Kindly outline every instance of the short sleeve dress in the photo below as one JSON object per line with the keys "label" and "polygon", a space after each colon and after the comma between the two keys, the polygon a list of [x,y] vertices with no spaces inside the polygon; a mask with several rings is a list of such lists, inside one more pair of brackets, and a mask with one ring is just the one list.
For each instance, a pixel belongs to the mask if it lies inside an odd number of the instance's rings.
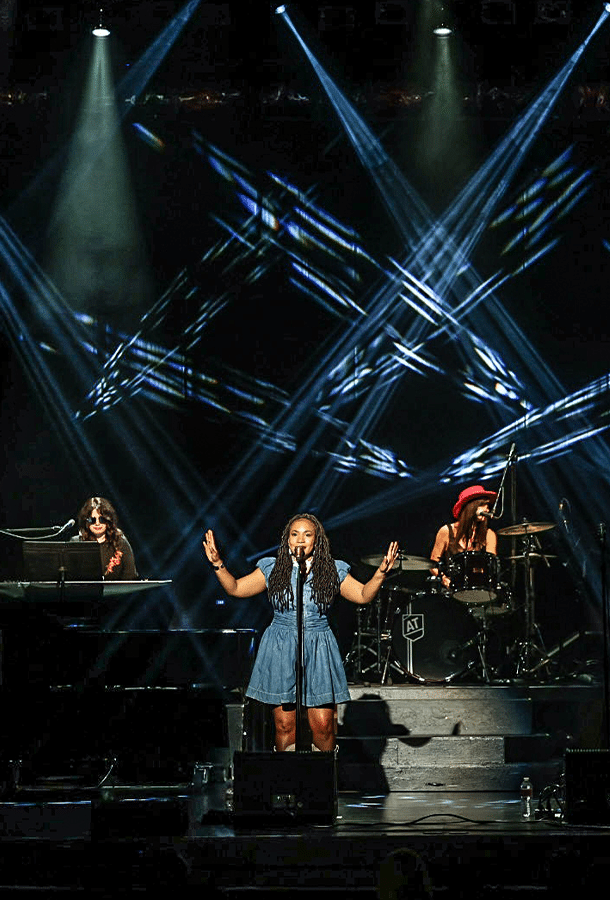
{"label": "short sleeve dress", "polygon": [[[318,608],[311,598],[311,579],[307,577],[303,589],[304,651],[303,704],[307,707],[318,707],[331,703],[342,703],[350,700],[348,685],[338,646],[325,614],[321,615]],[[274,608],[274,618],[262,636],[246,696],[274,706],[296,702],[297,619],[295,607],[283,612]],[[275,558],[265,557],[257,563],[264,575],[266,584],[276,562]],[[345,578],[351,568],[346,562],[335,560],[340,584]],[[295,563],[292,574],[292,588],[295,598],[298,567]]]}

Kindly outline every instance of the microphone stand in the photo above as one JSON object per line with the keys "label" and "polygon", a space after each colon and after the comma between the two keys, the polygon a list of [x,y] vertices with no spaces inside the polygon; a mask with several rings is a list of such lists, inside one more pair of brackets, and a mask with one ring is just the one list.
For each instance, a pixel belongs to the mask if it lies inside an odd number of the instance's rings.
{"label": "microphone stand", "polygon": [[0,528],[0,534],[8,537],[25,540],[32,538],[38,538],[40,541],[57,537],[75,524],[75,520],[72,519],[63,525],[41,526],[35,527],[13,528]]}
{"label": "microphone stand", "polygon": [[504,468],[492,510],[491,511],[491,518],[495,518],[496,509],[503,490],[505,480],[510,467],[515,457],[516,444],[512,443]]}
{"label": "microphone stand", "polygon": [[[515,596],[517,580],[517,561],[515,558],[517,554],[517,540],[516,536],[512,536],[510,540],[510,565],[509,588],[513,596]],[[514,523],[517,522],[517,469],[516,464],[511,465],[510,492],[510,521]]]}
{"label": "microphone stand", "polygon": [[303,557],[296,557],[298,562],[296,608],[297,614],[297,645],[296,668],[296,699],[295,722],[295,751],[301,753],[306,752],[311,749],[307,745],[307,741],[304,731],[302,720],[303,694],[303,676],[305,667],[304,654],[303,588],[306,577],[305,561]]}

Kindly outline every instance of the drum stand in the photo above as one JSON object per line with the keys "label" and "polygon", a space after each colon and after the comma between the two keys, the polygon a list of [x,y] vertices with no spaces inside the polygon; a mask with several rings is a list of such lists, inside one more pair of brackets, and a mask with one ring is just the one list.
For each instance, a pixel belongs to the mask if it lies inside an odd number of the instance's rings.
{"label": "drum stand", "polygon": [[[473,640],[476,644],[479,657],[479,664],[473,664],[480,668],[481,678],[486,684],[505,683],[510,680],[508,665],[510,662],[511,670],[513,664],[512,660],[513,648],[506,648],[506,655],[490,662],[488,649],[490,635],[498,634],[493,627],[494,617],[489,615],[485,606],[483,610],[482,626]],[[500,652],[503,645],[500,638]],[[472,664],[467,671],[472,670]]]}
{"label": "drum stand", "polygon": [[[353,644],[344,661],[346,668],[351,665],[354,676],[364,680],[378,681],[382,684],[386,684],[390,667],[404,678],[404,673],[391,659],[392,650],[391,639],[393,621],[395,613],[396,603],[390,596],[388,603],[388,622],[383,622],[382,609],[379,596],[371,604],[374,611],[374,620],[368,628],[361,622],[368,610],[362,607],[357,610],[358,621]],[[388,588],[392,593],[397,589]]]}
{"label": "drum stand", "polygon": [[[395,616],[397,611],[400,607],[398,600],[393,598],[391,594],[400,593],[404,599],[404,591],[395,587],[389,587],[390,597],[388,603],[388,609],[386,626],[384,630],[379,629],[379,633],[378,652],[380,685],[391,684],[390,673],[390,669],[398,674],[403,682],[405,679],[405,671],[397,665],[393,658],[393,651],[392,638]],[[384,655],[383,664],[383,668],[381,667],[382,655],[382,651]]]}
{"label": "drum stand", "polygon": [[391,683],[389,672],[390,668],[400,675],[401,681],[405,681],[406,675],[404,671],[398,666],[395,663],[392,659],[392,646],[390,641],[389,641],[384,663],[383,670],[380,675],[380,684],[383,685]]}
{"label": "drum stand", "polygon": [[[490,628],[487,621],[487,617],[484,610],[483,621],[483,625],[472,640],[472,643],[476,645],[479,658],[479,662],[481,670],[482,679],[486,684],[490,684],[492,680],[489,670],[487,657],[488,639]],[[470,671],[477,663],[472,663],[466,671]]]}
{"label": "drum stand", "polygon": [[345,659],[344,664],[347,670],[350,666],[355,680],[376,680],[380,674],[381,644],[381,623],[377,598],[374,602],[374,620],[371,624],[363,621],[370,609],[358,606],[357,613],[357,624],[353,644]]}
{"label": "drum stand", "polygon": [[[534,535],[527,534],[524,540],[523,556],[524,562],[525,610],[525,630],[524,639],[518,647],[518,656],[516,664],[516,677],[528,676],[538,670],[540,661],[544,661],[547,656],[540,631],[535,618],[535,603],[533,558],[540,556],[540,552],[536,553],[536,547],[541,548]],[[544,666],[551,661],[547,658]]]}
{"label": "drum stand", "polygon": [[379,673],[379,654],[377,648],[379,642],[378,633],[379,627],[375,633],[362,626],[363,611],[358,607],[357,614],[358,619],[352,647],[345,658],[344,663],[347,670],[351,667],[355,679],[365,679],[366,675]]}

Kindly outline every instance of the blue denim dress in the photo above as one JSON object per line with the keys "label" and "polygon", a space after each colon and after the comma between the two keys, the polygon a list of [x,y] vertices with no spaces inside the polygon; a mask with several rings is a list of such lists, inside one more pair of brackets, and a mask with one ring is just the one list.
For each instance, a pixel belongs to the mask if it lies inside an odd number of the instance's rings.
{"label": "blue denim dress", "polygon": [[[311,585],[308,577],[303,588],[304,654],[303,705],[307,707],[318,707],[325,704],[348,702],[350,698],[345,672],[336,640],[330,628],[326,615],[320,615],[319,609],[311,599]],[[262,635],[246,696],[274,706],[296,702],[296,680],[297,626],[296,609],[290,609],[284,612],[274,609],[274,619]],[[257,565],[263,573],[267,582],[276,560],[267,557],[260,560]],[[339,581],[343,582],[351,567],[346,562],[335,560]],[[292,589],[296,599],[297,569],[295,564],[292,575]]]}

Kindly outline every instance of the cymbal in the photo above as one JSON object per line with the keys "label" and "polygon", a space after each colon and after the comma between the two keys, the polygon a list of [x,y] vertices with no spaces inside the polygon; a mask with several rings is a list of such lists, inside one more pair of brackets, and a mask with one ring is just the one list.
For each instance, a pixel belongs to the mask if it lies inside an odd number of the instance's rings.
{"label": "cymbal", "polygon": [[521,560],[527,557],[531,559],[553,559],[558,557],[553,554],[544,554],[536,552],[532,552],[534,553],[516,555],[512,556],[505,557],[505,559],[510,560]]}
{"label": "cymbal", "polygon": [[525,535],[547,531],[556,527],[554,523],[542,522],[524,522],[522,523],[509,526],[497,530],[497,534],[501,536],[516,536]]}
{"label": "cymbal", "polygon": [[[395,574],[401,571],[408,570],[413,571],[430,569],[432,567],[438,566],[438,563],[427,558],[409,555],[400,552],[397,557],[397,562],[391,572]],[[363,557],[361,561],[368,565],[379,567],[385,558],[385,555],[372,555]]]}

